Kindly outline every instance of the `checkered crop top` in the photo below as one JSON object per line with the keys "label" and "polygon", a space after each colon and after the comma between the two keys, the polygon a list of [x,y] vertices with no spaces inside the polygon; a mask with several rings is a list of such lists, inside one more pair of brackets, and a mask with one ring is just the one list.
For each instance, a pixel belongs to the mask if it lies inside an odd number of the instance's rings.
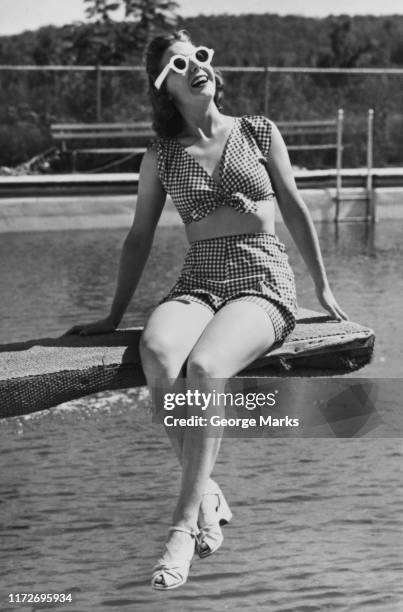
{"label": "checkered crop top", "polygon": [[245,116],[240,118],[236,118],[225,145],[218,167],[218,180],[214,179],[176,138],[159,138],[156,142],[158,170],[159,177],[164,188],[171,197],[185,225],[203,218],[220,206],[230,206],[242,213],[257,212],[257,202],[274,199],[274,193],[266,167],[271,141],[272,124],[265,116]]}

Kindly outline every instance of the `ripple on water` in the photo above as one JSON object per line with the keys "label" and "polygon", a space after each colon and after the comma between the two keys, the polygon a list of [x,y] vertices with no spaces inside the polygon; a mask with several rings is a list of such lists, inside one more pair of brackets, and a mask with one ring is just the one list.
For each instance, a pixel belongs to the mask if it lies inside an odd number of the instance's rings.
{"label": "ripple on water", "polygon": [[[110,392],[71,402],[55,409],[0,422],[0,575],[7,592],[73,592],[73,601],[68,611],[136,610],[144,612],[205,612],[230,610],[284,612],[304,612],[320,610],[401,612],[403,605],[401,578],[403,568],[401,470],[402,445],[399,439],[223,440],[215,473],[234,511],[234,520],[224,529],[225,541],[221,551],[207,560],[195,560],[187,586],[166,594],[154,593],[149,586],[151,570],[162,550],[178,490],[179,468],[161,428],[150,421],[150,400],[146,389],[133,389],[123,392]],[[0,248],[11,265],[2,267],[2,285],[10,288],[0,307],[0,325],[7,341],[58,334],[83,318],[103,315],[113,291],[116,267],[123,232],[58,233],[34,236],[2,238]],[[373,363],[359,373],[365,376],[401,376],[402,342],[396,342],[400,321],[402,281],[401,251],[403,227],[383,225],[377,228],[378,257],[373,257],[356,230],[344,228],[337,238],[321,227],[324,255],[335,293],[351,317],[373,327],[378,335]],[[142,285],[127,319],[127,325],[142,324],[148,312],[173,281],[187,245],[174,227],[158,232],[155,251],[145,278],[164,280]],[[290,257],[295,264],[300,303],[315,306],[298,253],[291,246]],[[30,318],[19,305],[30,303]],[[6,303],[15,292],[19,303]],[[85,252],[85,265],[77,253]]]}

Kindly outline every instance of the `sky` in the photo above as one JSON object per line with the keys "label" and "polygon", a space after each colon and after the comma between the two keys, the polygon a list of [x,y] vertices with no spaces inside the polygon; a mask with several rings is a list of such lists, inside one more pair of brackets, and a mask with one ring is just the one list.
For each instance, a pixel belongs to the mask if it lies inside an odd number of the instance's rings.
{"label": "sky", "polygon": [[[403,14],[403,0],[283,0],[279,1],[267,0],[179,0],[179,14],[183,16],[219,14],[263,13],[294,14],[306,16],[321,17],[331,14],[370,14],[374,15],[397,14]],[[0,0],[0,34],[12,34],[50,24],[61,25],[85,19],[83,0]]]}

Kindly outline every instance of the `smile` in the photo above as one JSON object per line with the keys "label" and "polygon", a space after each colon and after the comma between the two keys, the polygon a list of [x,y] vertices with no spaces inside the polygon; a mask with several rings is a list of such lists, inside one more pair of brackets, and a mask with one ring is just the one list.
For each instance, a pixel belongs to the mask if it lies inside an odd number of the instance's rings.
{"label": "smile", "polygon": [[203,86],[204,84],[208,82],[208,78],[206,74],[202,73],[199,74],[191,80],[191,87],[196,88]]}

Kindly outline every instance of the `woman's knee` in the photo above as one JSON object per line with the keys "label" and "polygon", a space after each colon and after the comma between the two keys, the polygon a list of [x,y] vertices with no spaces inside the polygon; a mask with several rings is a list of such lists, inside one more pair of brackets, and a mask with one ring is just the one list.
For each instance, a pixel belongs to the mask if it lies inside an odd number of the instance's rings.
{"label": "woman's knee", "polygon": [[186,373],[187,378],[193,380],[206,380],[216,378],[220,378],[224,376],[222,369],[217,362],[217,360],[211,352],[198,350],[191,352],[187,360]]}
{"label": "woman's knee", "polygon": [[139,343],[139,351],[143,369],[147,372],[155,372],[159,375],[165,375],[169,377],[175,378],[179,375],[182,365],[180,356],[176,354],[172,341],[167,334],[157,334],[150,331],[144,330]]}

